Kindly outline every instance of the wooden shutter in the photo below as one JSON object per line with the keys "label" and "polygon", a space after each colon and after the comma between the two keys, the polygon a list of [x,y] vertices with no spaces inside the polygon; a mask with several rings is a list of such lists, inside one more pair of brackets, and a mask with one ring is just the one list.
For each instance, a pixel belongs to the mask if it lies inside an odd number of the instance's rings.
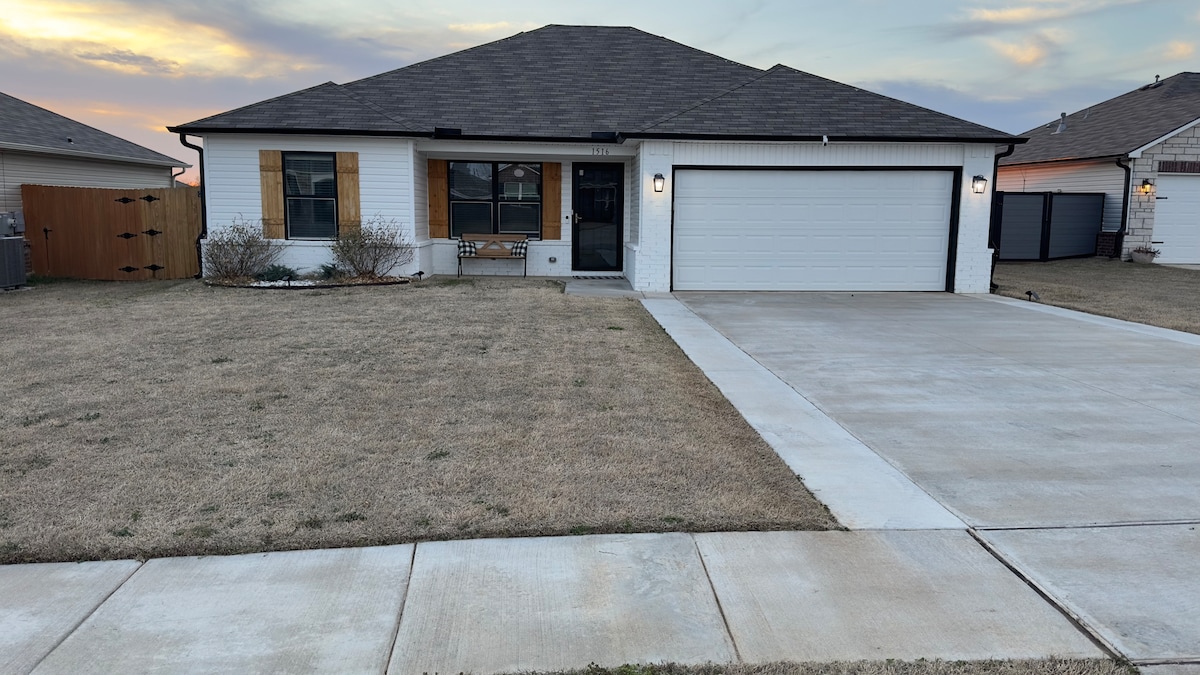
{"label": "wooden shutter", "polygon": [[358,152],[336,152],[337,207],[338,229],[339,234],[357,232],[361,230],[360,186]]}
{"label": "wooden shutter", "polygon": [[562,167],[560,163],[542,163],[542,240],[561,240]]}
{"label": "wooden shutter", "polygon": [[261,219],[263,237],[270,239],[285,239],[285,207],[283,177],[282,154],[280,150],[259,150],[262,214]]}
{"label": "wooden shutter", "polygon": [[449,238],[449,203],[448,160],[429,159],[428,164],[427,181],[428,185],[429,235],[430,239]]}

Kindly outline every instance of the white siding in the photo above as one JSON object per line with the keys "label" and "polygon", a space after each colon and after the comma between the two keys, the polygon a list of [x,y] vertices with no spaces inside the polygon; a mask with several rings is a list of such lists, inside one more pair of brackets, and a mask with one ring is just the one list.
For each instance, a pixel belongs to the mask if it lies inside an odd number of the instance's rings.
{"label": "white siding", "polygon": [[[261,217],[261,198],[258,150],[263,149],[290,151],[336,152],[357,152],[359,161],[360,199],[361,214],[365,223],[377,217],[389,221],[394,220],[410,241],[415,240],[414,171],[412,142],[404,139],[349,137],[246,135],[215,135],[205,137],[205,171],[208,229],[212,232],[229,225],[238,217],[257,222]],[[287,250],[281,262],[303,272],[330,261],[327,243],[289,241]],[[410,273],[417,270],[415,263],[406,268],[398,273]]]}
{"label": "white siding", "polygon": [[56,155],[44,155],[0,150],[0,212],[21,210],[20,185],[25,184],[112,188],[157,187],[172,187],[172,168],[95,160],[80,159]]}
{"label": "white siding", "polygon": [[1054,192],[1061,191],[1065,193],[1102,193],[1106,194],[1103,218],[1103,230],[1116,231],[1120,229],[1125,175],[1124,171],[1116,165],[1114,161],[1067,162],[1019,166],[1000,166],[996,190],[1007,192]]}

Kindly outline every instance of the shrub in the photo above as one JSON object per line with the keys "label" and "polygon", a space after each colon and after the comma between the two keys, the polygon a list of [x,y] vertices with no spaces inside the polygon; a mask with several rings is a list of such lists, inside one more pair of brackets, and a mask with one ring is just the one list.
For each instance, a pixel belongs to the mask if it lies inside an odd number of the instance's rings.
{"label": "shrub", "polygon": [[288,277],[295,278],[298,276],[298,272],[294,269],[285,265],[276,264],[272,264],[254,276],[258,280],[272,282],[281,281]]}
{"label": "shrub", "polygon": [[346,275],[345,271],[333,264],[324,263],[320,267],[320,269],[316,276],[320,279],[325,280],[334,280],[344,278]]}
{"label": "shrub", "polygon": [[250,279],[255,277],[276,263],[284,250],[278,242],[262,237],[260,224],[238,217],[233,220],[231,225],[208,235],[203,251],[204,272],[207,277],[222,280]]}
{"label": "shrub", "polygon": [[355,277],[377,278],[388,275],[396,268],[413,260],[413,248],[403,237],[395,220],[387,220],[378,215],[362,223],[360,230],[341,233],[330,249],[337,267],[346,270]]}

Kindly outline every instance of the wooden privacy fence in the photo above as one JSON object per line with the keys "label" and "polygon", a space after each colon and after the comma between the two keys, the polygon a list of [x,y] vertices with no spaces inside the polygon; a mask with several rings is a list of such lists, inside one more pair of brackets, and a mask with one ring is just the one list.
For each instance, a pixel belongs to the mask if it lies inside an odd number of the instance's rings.
{"label": "wooden privacy fence", "polygon": [[33,273],[43,276],[106,280],[178,279],[194,277],[200,273],[196,245],[201,231],[199,188],[161,188],[115,189],[22,185],[22,200]]}

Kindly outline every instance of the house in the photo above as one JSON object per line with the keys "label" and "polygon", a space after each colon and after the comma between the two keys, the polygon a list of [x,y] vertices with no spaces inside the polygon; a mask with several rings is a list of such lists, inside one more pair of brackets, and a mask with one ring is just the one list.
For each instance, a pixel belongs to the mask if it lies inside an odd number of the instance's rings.
{"label": "house", "polygon": [[[458,236],[465,232],[519,233],[529,236],[529,274],[553,276],[623,275],[637,290],[915,290],[988,292],[990,257],[987,240],[996,147],[1022,142],[1014,136],[780,65],[763,71],[631,28],[553,25],[347,84],[327,83],[169,129],[202,139],[206,221],[210,233],[240,217],[261,219],[265,236],[286,242],[285,264],[307,270],[329,261],[328,240],[375,217],[397,222],[419,250],[411,271],[441,274],[456,272]],[[478,259],[468,273],[521,274],[520,265]]]}
{"label": "house", "polygon": [[1200,264],[1200,73],[1185,72],[1160,80],[1022,134],[1030,140],[1001,161],[996,186],[1003,192],[1105,193],[1103,225],[1111,249],[1109,254],[1127,256],[1133,248],[1148,246],[1162,250],[1158,262]]}
{"label": "house", "polygon": [[12,212],[21,213],[21,184],[67,186],[126,188],[174,186],[174,168],[189,168],[189,164],[96,129],[0,92],[0,213]]}

